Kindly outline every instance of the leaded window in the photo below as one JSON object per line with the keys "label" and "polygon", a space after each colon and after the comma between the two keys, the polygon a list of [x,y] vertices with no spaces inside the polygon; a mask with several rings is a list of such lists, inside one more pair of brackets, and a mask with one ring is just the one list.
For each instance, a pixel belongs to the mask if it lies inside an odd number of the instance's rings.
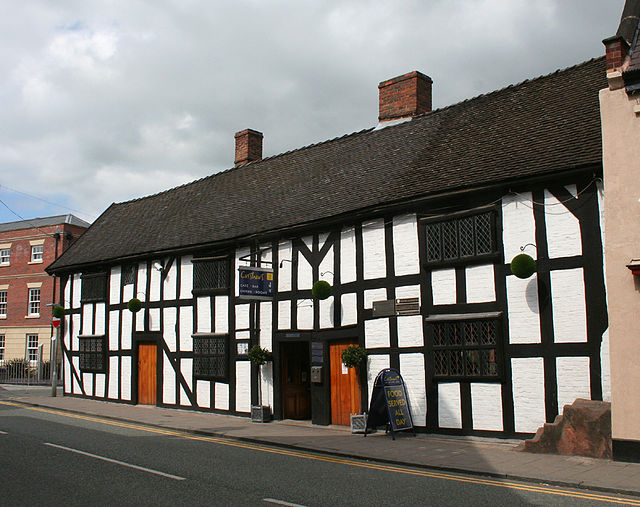
{"label": "leaded window", "polygon": [[426,247],[427,263],[453,263],[460,260],[465,261],[478,257],[483,258],[497,253],[497,243],[495,237],[495,215],[493,211],[443,221],[428,223],[426,227]]}
{"label": "leaded window", "polygon": [[193,335],[194,358],[193,363],[193,373],[195,377],[202,378],[222,380],[226,380],[228,375],[228,347],[229,335],[206,334],[208,335]]}
{"label": "leaded window", "polygon": [[122,266],[122,281],[123,285],[133,284],[135,281],[137,273],[137,264],[127,264]]}
{"label": "leaded window", "polygon": [[106,300],[106,296],[107,278],[106,273],[102,272],[100,273],[88,273],[82,275],[81,296],[82,303],[102,301]]}
{"label": "leaded window", "polygon": [[106,371],[106,338],[103,336],[93,336],[89,337],[79,337],[79,366],[81,371],[98,373]]}
{"label": "leaded window", "polygon": [[7,290],[0,290],[0,317],[6,317],[7,315]]}
{"label": "leaded window", "polygon": [[229,279],[229,260],[226,256],[219,258],[209,258],[193,259],[193,288],[194,292],[211,292],[224,291],[228,290],[230,284]]}
{"label": "leaded window", "polygon": [[502,354],[500,324],[500,319],[479,319],[475,320],[465,320],[433,322],[433,341],[435,376],[439,378],[456,379],[500,379],[502,374]]}

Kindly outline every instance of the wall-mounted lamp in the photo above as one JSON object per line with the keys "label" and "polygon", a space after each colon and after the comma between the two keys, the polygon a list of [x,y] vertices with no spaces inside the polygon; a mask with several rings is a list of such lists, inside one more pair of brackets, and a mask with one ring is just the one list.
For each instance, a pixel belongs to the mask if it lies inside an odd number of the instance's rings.
{"label": "wall-mounted lamp", "polygon": [[153,263],[153,268],[157,270],[158,271],[162,272],[163,268],[162,264],[159,262],[157,261]]}
{"label": "wall-mounted lamp", "polygon": [[630,273],[635,276],[640,275],[640,259],[631,259],[630,263],[625,266],[632,272]]}
{"label": "wall-mounted lamp", "polygon": [[279,264],[279,268],[283,268],[283,266],[284,262],[288,262],[293,264],[293,261],[288,259],[282,259]]}

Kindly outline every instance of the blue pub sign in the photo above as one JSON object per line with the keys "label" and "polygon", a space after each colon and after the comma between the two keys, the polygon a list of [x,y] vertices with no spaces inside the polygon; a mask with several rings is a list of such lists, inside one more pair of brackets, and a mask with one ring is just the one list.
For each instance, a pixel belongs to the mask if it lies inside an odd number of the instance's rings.
{"label": "blue pub sign", "polygon": [[272,300],[274,291],[274,276],[273,269],[261,267],[238,267],[239,291],[239,297],[247,299],[264,300]]}

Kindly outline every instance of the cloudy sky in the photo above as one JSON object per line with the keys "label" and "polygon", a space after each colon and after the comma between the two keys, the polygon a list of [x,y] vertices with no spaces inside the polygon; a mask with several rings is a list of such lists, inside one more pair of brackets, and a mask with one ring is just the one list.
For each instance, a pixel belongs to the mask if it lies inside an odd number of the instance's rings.
{"label": "cloudy sky", "polygon": [[232,167],[234,156],[234,133],[248,127],[264,132],[264,157],[376,125],[378,82],[417,69],[434,79],[433,104],[435,109],[602,55],[602,39],[615,33],[625,0],[376,0],[366,1],[236,0],[232,2],[197,0],[55,0],[5,0],[0,25],[0,106],[0,222],[71,212],[91,222],[110,204],[150,194]]}

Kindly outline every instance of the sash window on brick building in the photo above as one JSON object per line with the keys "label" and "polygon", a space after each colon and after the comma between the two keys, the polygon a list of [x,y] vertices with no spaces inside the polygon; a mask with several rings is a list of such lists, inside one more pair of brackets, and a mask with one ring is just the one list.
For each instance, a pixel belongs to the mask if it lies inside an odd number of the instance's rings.
{"label": "sash window on brick building", "polygon": [[7,315],[7,290],[0,290],[0,317],[6,317]]}
{"label": "sash window on brick building", "polygon": [[43,260],[43,245],[35,245],[31,247],[31,262],[42,262]]}
{"label": "sash window on brick building", "polygon": [[35,315],[39,315],[40,305],[40,288],[29,288],[28,291],[28,315],[32,316]]}
{"label": "sash window on brick building", "polygon": [[9,265],[10,263],[10,248],[2,248],[4,249],[0,249],[0,265]]}
{"label": "sash window on brick building", "polygon": [[27,334],[26,339],[27,337],[27,357],[28,361],[33,362],[37,361],[38,351],[38,334]]}

